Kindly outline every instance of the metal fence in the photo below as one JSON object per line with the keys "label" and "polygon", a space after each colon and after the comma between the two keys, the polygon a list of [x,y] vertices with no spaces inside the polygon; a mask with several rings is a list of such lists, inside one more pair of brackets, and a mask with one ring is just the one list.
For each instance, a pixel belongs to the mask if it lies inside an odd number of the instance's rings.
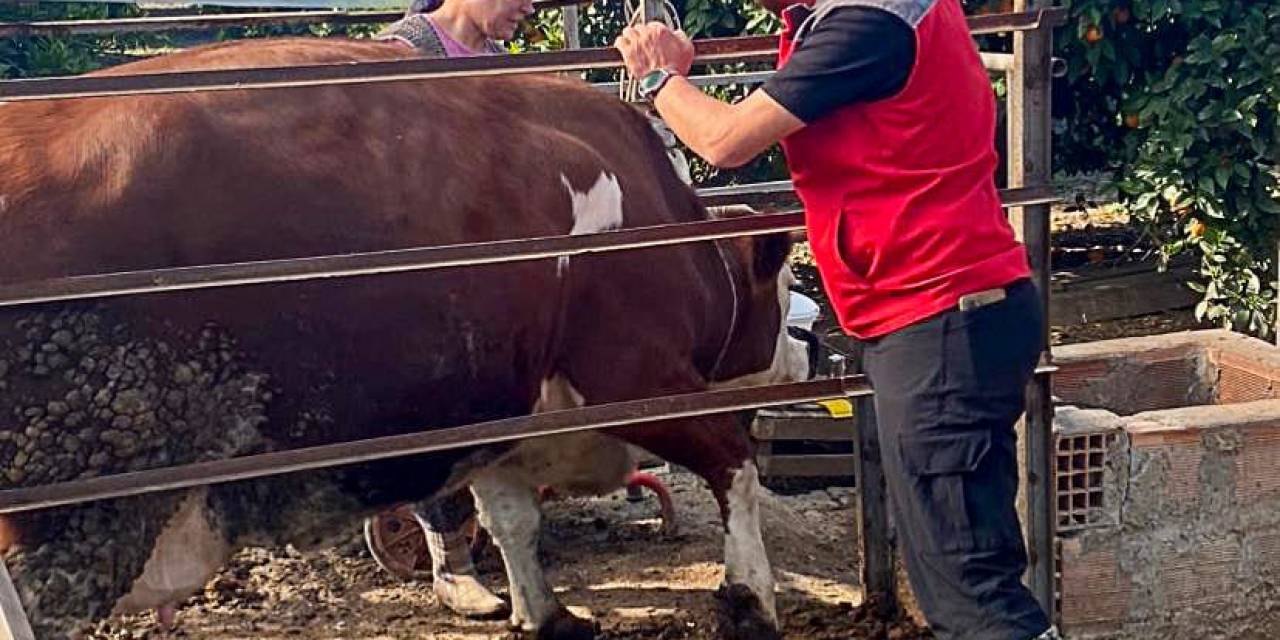
{"label": "metal fence", "polygon": [[[829,378],[798,383],[640,399],[409,434],[0,491],[0,514],[330,467],[473,445],[841,397],[858,399],[857,484],[861,493],[858,523],[863,535],[863,583],[867,593],[894,598],[896,576],[870,388],[863,376],[839,374]],[[645,227],[591,234],[147,271],[88,275],[0,286],[0,307],[155,292],[467,266],[669,245],[756,234],[802,231],[803,214],[790,211],[747,218]],[[393,61],[99,77],[54,78],[0,82],[1,101],[45,100],[196,91],[286,89],[290,87],[397,81],[467,75],[563,72],[619,67],[617,51],[603,47],[487,58]],[[972,34],[1014,33],[1014,53],[983,56],[987,66],[1009,78],[1010,188],[1000,192],[1016,229],[1027,246],[1040,293],[1048,304],[1049,204],[1054,198],[1049,184],[1049,84],[1055,61],[1050,56],[1053,29],[1066,17],[1062,9],[1037,9],[1034,0],[1017,0],[1014,13],[969,18]],[[1047,348],[1031,387],[1023,435],[1025,468],[1023,516],[1030,550],[1029,583],[1046,610],[1053,610],[1054,514],[1049,383],[1052,368]],[[0,36],[16,36],[212,29],[242,25],[381,22],[398,17],[391,13],[289,12],[52,23],[0,24]],[[747,37],[697,41],[697,63],[773,60],[776,53],[775,38]],[[707,204],[768,202],[792,196],[788,182],[770,183],[698,190]],[[0,563],[0,637],[33,638],[9,576]],[[569,0],[543,0],[536,7],[577,6]]]}

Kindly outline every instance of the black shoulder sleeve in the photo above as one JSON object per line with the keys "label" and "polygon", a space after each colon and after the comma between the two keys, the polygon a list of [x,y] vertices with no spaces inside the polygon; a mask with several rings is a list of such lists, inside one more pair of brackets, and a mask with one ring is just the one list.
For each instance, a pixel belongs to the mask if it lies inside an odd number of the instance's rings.
{"label": "black shoulder sleeve", "polygon": [[764,83],[762,90],[798,118],[809,123],[840,107],[859,101],[872,101],[896,95],[905,85],[914,65],[916,50],[915,31],[902,19],[881,9],[858,6],[835,8],[814,26],[801,41],[785,65]]}

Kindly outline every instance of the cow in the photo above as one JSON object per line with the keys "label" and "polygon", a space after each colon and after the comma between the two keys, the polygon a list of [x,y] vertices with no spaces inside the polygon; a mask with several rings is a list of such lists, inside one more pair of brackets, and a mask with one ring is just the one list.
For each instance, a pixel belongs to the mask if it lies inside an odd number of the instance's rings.
{"label": "cow", "polygon": [[[0,309],[0,404],[13,409],[0,434],[0,484],[16,488],[176,464],[448,427],[560,408],[807,377],[805,346],[786,335],[789,237],[774,234],[676,246],[458,268],[142,294]],[[711,215],[673,169],[655,132],[638,110],[572,77],[525,75],[0,104],[0,282],[9,283],[91,274],[506,240],[702,220]],[[595,629],[559,604],[537,560],[538,485],[593,492],[617,488],[631,469],[630,444],[701,475],[719,503],[725,530],[725,636],[760,638],[777,636],[774,581],[761,536],[757,500],[761,489],[742,417],[726,414],[443,452],[0,517],[0,547],[40,638],[69,637],[104,616],[172,605],[198,590],[241,546],[291,544],[302,550],[330,543],[356,519],[398,504],[471,488],[483,523],[501,552],[510,585],[512,627],[540,638],[591,638]],[[96,75],[386,60],[413,54],[393,45],[368,41],[283,38],[208,45],[100,71]]]}

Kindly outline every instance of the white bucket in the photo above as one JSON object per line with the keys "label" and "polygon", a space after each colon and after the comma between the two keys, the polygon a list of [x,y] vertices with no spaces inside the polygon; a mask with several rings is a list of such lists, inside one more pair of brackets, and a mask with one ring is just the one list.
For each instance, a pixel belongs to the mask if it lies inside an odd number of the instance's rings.
{"label": "white bucket", "polygon": [[814,300],[803,294],[790,290],[790,306],[787,325],[799,327],[811,332],[814,324],[819,316],[820,310],[819,306]]}

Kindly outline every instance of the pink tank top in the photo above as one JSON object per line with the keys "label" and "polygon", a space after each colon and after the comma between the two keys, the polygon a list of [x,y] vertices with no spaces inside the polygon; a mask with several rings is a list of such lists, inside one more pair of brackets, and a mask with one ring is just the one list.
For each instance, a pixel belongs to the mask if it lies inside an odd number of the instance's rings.
{"label": "pink tank top", "polygon": [[496,52],[491,49],[475,51],[454,39],[446,30],[442,28],[432,19],[428,15],[427,19],[440,41],[446,53],[447,57],[451,58],[458,57],[466,57],[482,55],[492,55]]}

